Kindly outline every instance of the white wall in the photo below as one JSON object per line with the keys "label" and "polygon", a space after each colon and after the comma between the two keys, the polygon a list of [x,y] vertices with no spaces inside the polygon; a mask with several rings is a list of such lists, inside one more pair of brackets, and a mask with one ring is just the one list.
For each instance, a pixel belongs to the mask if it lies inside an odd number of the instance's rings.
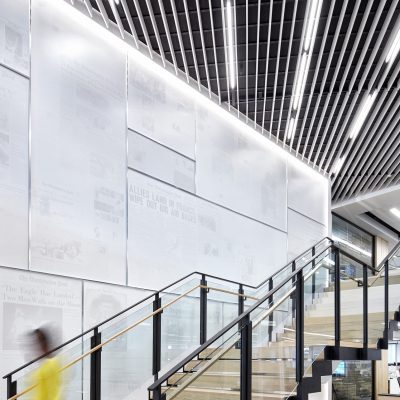
{"label": "white wall", "polygon": [[[64,326],[61,337],[66,338],[147,294],[144,288],[156,289],[195,269],[249,283],[256,283],[270,275],[297,254],[328,233],[329,219],[329,184],[326,179],[209,101],[204,99],[159,67],[110,40],[105,40],[92,21],[73,17],[77,12],[64,0],[31,0],[32,9],[28,0],[3,0],[0,10],[0,259],[1,291],[0,312],[7,320],[0,319],[0,334],[4,338],[9,326],[15,326],[15,334],[0,342],[0,374],[22,362],[23,354],[15,349],[21,334],[43,321]],[[88,315],[98,296],[113,299],[96,318]],[[28,307],[33,310],[29,324],[19,324]],[[51,311],[42,318],[44,306],[60,308],[60,312]],[[69,292],[74,300],[62,300]]]}

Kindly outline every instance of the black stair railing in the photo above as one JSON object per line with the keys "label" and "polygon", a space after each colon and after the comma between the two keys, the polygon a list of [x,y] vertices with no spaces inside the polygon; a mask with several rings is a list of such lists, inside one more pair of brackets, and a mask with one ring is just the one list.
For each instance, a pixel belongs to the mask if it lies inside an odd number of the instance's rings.
{"label": "black stair railing", "polygon": [[[389,284],[388,280],[389,270],[389,260],[400,250],[400,241],[376,269],[366,264],[341,248],[332,243],[326,248],[319,252],[313,251],[313,257],[305,264],[299,268],[293,267],[291,274],[278,284],[270,286],[270,290],[263,297],[221,330],[210,338],[197,349],[187,356],[162,376],[149,386],[149,398],[155,400],[166,400],[166,395],[163,389],[170,378],[180,371],[184,371],[185,366],[192,360],[201,360],[200,354],[209,348],[236,326],[240,327],[238,337],[233,339],[240,343],[240,400],[251,400],[252,358],[248,355],[252,348],[252,335],[250,331],[252,324],[251,314],[265,304],[270,304],[274,295],[288,283],[292,281],[292,288],[284,295],[283,300],[294,294],[296,315],[296,332],[295,336],[296,348],[296,366],[297,398],[302,400],[302,382],[304,374],[304,285],[305,277],[303,273],[311,264],[311,271],[307,272],[307,279],[315,275],[316,263],[320,256],[329,251],[334,255],[334,289],[335,293],[334,300],[334,321],[335,343],[332,353],[337,355],[342,354],[340,350],[341,342],[341,303],[340,276],[344,274],[340,266],[340,255],[344,256],[362,265],[362,280],[357,279],[358,285],[362,286],[363,322],[362,336],[363,348],[357,352],[359,359],[368,359],[369,355],[368,334],[368,299],[369,277],[375,275],[380,278],[384,273],[384,289],[385,293],[384,306],[384,322],[383,339],[376,344],[379,349],[387,349],[389,325]],[[196,379],[196,371],[192,370],[192,378],[183,383],[180,390],[184,390],[190,383]],[[266,314],[269,315],[273,312],[271,308]],[[176,390],[173,397],[178,397]]]}
{"label": "black stair railing", "polygon": [[[157,381],[161,366],[161,336],[163,307],[161,303],[163,294],[174,294],[173,290],[177,285],[186,281],[191,278],[198,277],[200,282],[198,286],[200,290],[200,319],[199,323],[200,335],[200,344],[206,343],[207,339],[207,295],[210,289],[207,285],[207,280],[214,280],[229,284],[237,285],[238,289],[236,294],[238,299],[238,315],[243,314],[245,298],[255,298],[247,294],[246,290],[259,291],[265,286],[272,292],[276,292],[281,286],[277,286],[277,290],[271,290],[278,278],[288,270],[293,271],[297,263],[309,253],[315,255],[316,249],[326,243],[333,244],[332,239],[325,237],[309,249],[303,252],[293,260],[277,271],[258,285],[250,285],[209,274],[205,274],[197,271],[190,273],[176,281],[144,298],[138,302],[128,307],[69,340],[53,348],[49,352],[34,359],[15,369],[3,377],[7,383],[7,400],[15,400],[33,389],[33,385],[22,390],[18,388],[17,381],[14,377],[46,357],[62,350],[73,343],[90,335],[90,350],[68,364],[67,368],[86,357],[90,357],[90,400],[101,400],[101,371],[102,347],[113,340],[102,341],[101,328],[136,310],[144,304],[153,301],[153,312],[151,316],[153,320],[153,335],[152,342],[153,350],[152,371],[155,381]],[[243,324],[242,319],[236,323]],[[186,294],[190,294],[190,289]]]}
{"label": "black stair railing", "polygon": [[[399,248],[399,243],[376,269],[360,261],[342,248],[337,247],[330,238],[324,238],[310,249],[304,252],[271,276],[256,286],[249,285],[203,273],[195,272],[191,273],[96,325],[81,334],[54,348],[50,352],[27,363],[4,376],[7,382],[7,399],[14,400],[33,389],[32,386],[18,392],[16,375],[44,357],[62,349],[75,341],[88,335],[92,336],[90,350],[65,366],[63,370],[87,356],[91,358],[90,379],[90,398],[94,400],[101,400],[101,374],[102,370],[101,353],[104,346],[114,340],[112,338],[102,342],[101,328],[111,322],[148,301],[153,300],[153,312],[150,316],[153,320],[153,372],[155,383],[149,387],[149,391],[155,399],[163,397],[161,388],[171,375],[182,369],[184,365],[217,340],[236,324],[242,334],[240,348],[244,358],[241,362],[241,373],[249,374],[240,381],[246,386],[240,393],[251,393],[251,359],[248,355],[252,347],[252,335],[244,333],[251,327],[250,313],[265,303],[273,304],[274,294],[284,287],[286,283],[291,281],[294,286],[289,295],[293,300],[293,305],[299,318],[300,329],[296,329],[296,347],[298,355],[296,369],[296,376],[300,387],[303,374],[304,365],[301,361],[304,354],[304,337],[301,337],[304,324],[304,316],[302,304],[304,300],[303,270],[311,264],[314,270],[318,258],[324,251],[331,250],[335,255],[334,261],[335,277],[335,347],[339,347],[341,342],[340,331],[341,324],[340,317],[340,273],[340,254],[363,264],[363,281],[349,277],[358,281],[361,286],[364,281],[363,296],[363,350],[368,354],[368,279],[368,271],[376,275],[385,272],[385,323],[384,332],[380,347],[387,348],[389,327],[389,290],[388,279],[389,261]],[[200,290],[200,347],[160,378],[158,376],[161,370],[161,337],[163,305],[161,303],[161,296],[171,290],[178,284],[193,276],[198,276],[201,283],[197,286]],[[207,283],[210,279],[237,285],[238,317],[219,332],[207,339],[207,295],[210,288]],[[246,294],[246,289],[253,290],[259,290],[268,285],[268,292],[244,313],[244,300],[250,296]],[[302,259],[309,251],[313,254],[304,264]],[[134,325],[118,333],[115,337],[125,334]],[[328,243],[321,252],[316,250],[327,241]],[[178,300],[191,291],[179,296]],[[279,280],[280,275],[287,276]],[[290,270],[290,275],[285,273]],[[313,284],[313,296],[315,288]]]}

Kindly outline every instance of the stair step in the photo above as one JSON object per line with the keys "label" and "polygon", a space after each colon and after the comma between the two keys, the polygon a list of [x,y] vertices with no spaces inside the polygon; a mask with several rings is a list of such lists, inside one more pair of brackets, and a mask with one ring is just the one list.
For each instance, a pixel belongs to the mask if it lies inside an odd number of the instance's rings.
{"label": "stair step", "polygon": [[[296,383],[295,376],[287,374],[283,369],[282,371],[282,375],[276,376],[271,376],[263,374],[253,374],[252,379],[252,391],[258,393],[282,391],[286,392],[291,391],[296,387]],[[240,373],[226,373],[219,372],[213,373],[205,372],[190,384],[190,388],[204,388],[222,390],[240,390]],[[189,379],[193,377],[193,373],[175,373],[168,381],[168,385],[177,385],[178,387]]]}
{"label": "stair step", "polygon": [[[240,400],[240,392],[238,391],[198,388],[189,387],[184,390],[183,394],[177,396],[177,399],[192,400]],[[252,392],[252,399],[257,400],[286,400],[291,396],[291,392],[262,393]],[[167,393],[173,394],[177,389],[175,388],[168,388]],[[167,399],[169,397],[167,394]]]}
{"label": "stair step", "polygon": [[[290,374],[295,374],[295,361],[277,360],[252,360],[252,369],[253,373],[275,374],[279,374],[283,369]],[[240,371],[240,359],[236,360],[219,360],[207,370],[210,372],[216,372],[220,371],[227,372],[236,372]],[[196,370],[205,364],[208,360],[193,360],[188,363],[185,367],[185,372],[190,371],[194,369]]]}

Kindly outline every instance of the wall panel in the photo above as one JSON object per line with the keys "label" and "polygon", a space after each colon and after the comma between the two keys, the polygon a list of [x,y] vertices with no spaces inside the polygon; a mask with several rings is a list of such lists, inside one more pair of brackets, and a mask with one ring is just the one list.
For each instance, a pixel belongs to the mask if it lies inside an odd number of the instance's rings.
{"label": "wall panel", "polygon": [[292,157],[288,157],[288,207],[319,222],[325,226],[329,225],[328,219],[330,210],[329,205],[329,180],[318,173]]}
{"label": "wall panel", "polygon": [[290,261],[299,255],[304,251],[312,247],[319,240],[328,235],[328,228],[321,224],[294,211],[289,209],[288,212],[288,251],[287,260]]}
{"label": "wall panel", "polygon": [[191,192],[195,192],[195,162],[137,133],[129,131],[128,140],[128,165],[132,168],[171,184],[175,186]]}
{"label": "wall panel", "polygon": [[[82,289],[81,282],[75,280],[52,276],[3,268],[0,268],[0,319],[2,326],[0,333],[0,371],[1,377],[34,357],[33,349],[29,346],[30,340],[28,335],[32,330],[45,325],[53,334],[54,345],[61,343],[79,334],[82,328],[81,318],[82,312]],[[1,381],[0,398],[6,398],[5,380]]]}
{"label": "wall panel", "polygon": [[0,63],[9,67],[25,75],[29,75],[29,12],[30,0],[2,0],[0,6]]}
{"label": "wall panel", "polygon": [[128,83],[128,127],[134,131],[138,132],[194,160],[195,138],[195,114],[193,100],[185,93],[173,85],[172,81],[156,72],[149,63],[146,68],[131,55],[128,59],[129,64]]}
{"label": "wall panel", "polygon": [[126,248],[126,217],[125,213],[126,171],[126,55],[119,49],[104,41],[78,21],[64,16],[59,7],[68,5],[48,0],[34,0],[32,11],[32,175],[32,202],[31,253],[32,269],[54,273],[118,283],[125,283]]}
{"label": "wall panel", "polygon": [[198,270],[219,276],[228,276],[232,279],[242,280],[251,283],[257,283],[267,275],[282,266],[286,261],[286,234],[217,206],[206,201],[134,172],[129,172],[128,178],[129,184],[128,261],[128,281],[130,285],[146,287],[158,288],[194,270]]}
{"label": "wall panel", "polygon": [[244,131],[232,123],[213,111],[198,107],[196,120],[197,126],[196,159],[196,188],[199,195],[231,209],[282,230],[286,232],[286,155],[276,150],[272,144],[266,145],[266,141],[257,137],[257,133]]}
{"label": "wall panel", "polygon": [[0,66],[0,265],[22,268],[28,268],[28,119],[29,80]]}

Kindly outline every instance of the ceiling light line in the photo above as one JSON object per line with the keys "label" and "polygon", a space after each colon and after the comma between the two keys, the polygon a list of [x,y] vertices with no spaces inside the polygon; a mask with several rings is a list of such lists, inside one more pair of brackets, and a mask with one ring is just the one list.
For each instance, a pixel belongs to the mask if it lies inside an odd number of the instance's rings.
{"label": "ceiling light line", "polygon": [[[289,43],[287,56],[285,72],[283,87],[283,92],[282,97],[280,103],[279,118],[278,120],[277,135],[279,139],[279,134],[282,121],[283,108],[285,99],[287,82],[289,70],[290,61],[291,57],[291,53],[293,42],[294,30],[297,12],[298,4],[298,0],[295,0],[291,25],[291,27]],[[285,139],[284,142],[285,144]]]}
{"label": "ceiling light line", "polygon": [[342,168],[346,159],[345,155],[337,160],[336,165],[333,167],[332,172],[335,176],[337,176]]}
{"label": "ceiling light line", "polygon": [[[355,179],[355,176],[359,174],[363,165],[360,161],[364,154],[365,156],[365,151],[370,151],[374,146],[374,145],[364,148],[364,142],[366,133],[370,131],[373,132],[374,141],[378,141],[381,136],[383,127],[383,120],[386,116],[398,92],[392,92],[388,100],[386,100],[388,92],[386,89],[383,94],[379,98],[377,106],[374,109],[373,115],[369,118],[366,126],[363,130],[362,137],[357,141],[354,150],[349,146],[346,148],[345,155],[348,155],[350,166],[345,179],[341,179],[338,185],[333,187],[332,195],[332,199],[339,199],[344,191],[347,192],[349,185],[346,184],[350,181],[350,187],[352,184],[351,180]],[[334,184],[337,177],[335,176],[331,183]],[[359,151],[362,144],[363,146],[363,151]],[[400,97],[397,102],[400,107]],[[376,134],[378,128],[380,134]],[[383,111],[381,109],[384,104]],[[375,126],[371,127],[372,123]],[[369,158],[367,154],[366,159]],[[357,158],[353,161],[355,156]],[[356,170],[356,173],[352,173]]]}
{"label": "ceiling light line", "polygon": [[208,62],[206,53],[204,37],[203,27],[201,15],[201,11],[199,3],[199,0],[196,0],[196,8],[198,19],[200,35],[201,43],[202,48],[204,65],[206,74],[207,86],[209,94],[210,99],[212,95],[211,89],[209,71]]}
{"label": "ceiling light line", "polygon": [[153,59],[153,50],[148,33],[146,26],[141,9],[140,4],[139,6],[138,0],[133,0],[134,4],[139,20],[142,31],[145,38],[146,44],[148,48],[149,54],[151,59]]}
{"label": "ceiling light line", "polygon": [[[306,109],[303,119],[299,137],[297,142],[296,151],[296,156],[300,155],[299,154],[300,146],[304,132],[304,130],[314,93],[318,75],[318,73],[315,73],[312,82],[310,94],[308,98]],[[321,63],[328,34],[332,18],[333,12],[335,5],[335,0],[330,2],[330,7],[327,20],[325,24],[324,34],[320,48],[316,66],[316,72],[320,70]],[[307,146],[309,140],[310,134],[310,130],[308,130],[305,143],[305,146]],[[294,140],[294,134],[290,143],[290,149],[292,148]],[[301,158],[304,159],[304,156]]]}
{"label": "ceiling light line", "polygon": [[[327,63],[324,72],[320,89],[312,117],[310,125],[308,129],[312,131],[314,124],[315,119],[318,112],[320,103],[324,92],[327,79],[331,66],[339,35],[343,22],[348,3],[348,0],[346,0],[342,5],[340,16],[336,28],[335,33],[330,50]],[[313,153],[317,138],[315,135],[312,142],[311,148],[309,152],[308,159],[310,159]],[[303,154],[307,159],[306,154],[307,147],[305,146],[303,150]]]}
{"label": "ceiling light line", "polygon": [[385,60],[389,65],[389,67],[391,66],[393,62],[396,58],[400,50],[400,28],[396,33],[393,39]]}
{"label": "ceiling light line", "polygon": [[227,12],[227,38],[228,52],[229,66],[228,64],[229,70],[229,74],[230,88],[233,89],[236,87],[236,70],[235,66],[234,47],[234,31],[233,33],[234,28],[233,15],[232,4],[230,0],[227,0],[226,10]]}
{"label": "ceiling light line", "polygon": [[360,108],[359,109],[355,119],[350,130],[349,137],[349,139],[355,139],[357,136],[369,114],[371,108],[374,103],[375,99],[377,95],[377,90],[375,90],[371,95],[371,93],[367,95]]}
{"label": "ceiling light line", "polygon": [[[284,20],[285,10],[286,4],[286,0],[283,0],[282,5],[281,17],[280,26],[279,37],[278,50],[276,62],[275,76],[273,92],[272,111],[271,110],[270,126],[269,130],[273,135],[273,126],[275,106],[277,86],[278,84],[279,68],[281,51],[282,39]],[[279,132],[276,132],[276,142],[280,141],[279,140]]]}
{"label": "ceiling light line", "polygon": [[[334,185],[336,181],[336,177],[332,180],[333,190],[333,198],[340,198],[344,190],[348,191],[348,187],[352,185],[352,181],[349,186],[347,183],[352,179],[354,179],[354,175],[358,175],[360,172],[362,165],[360,161],[364,150],[370,150],[375,146],[368,146],[372,137],[370,135],[366,140],[367,133],[370,129],[373,134],[373,138],[377,140],[376,130],[382,127],[382,120],[387,115],[388,111],[397,95],[397,91],[392,91],[388,101],[385,100],[389,92],[386,88],[379,98],[377,106],[374,109],[374,113],[368,122],[359,140],[357,141],[355,149],[350,153],[349,157],[350,170],[345,178],[340,180],[339,185]],[[394,82],[396,77],[393,73],[389,81],[387,87],[391,88],[395,84],[395,88],[400,87],[400,79],[398,79],[396,84]],[[384,108],[382,112],[379,113],[378,119],[376,119],[376,115],[381,108],[384,103]],[[373,129],[371,129],[372,121],[375,121]],[[361,146],[362,144],[363,151],[359,151]],[[350,152],[350,147],[345,151]],[[355,156],[356,158],[355,162],[353,162]],[[378,13],[380,16],[379,9],[378,7]],[[356,168],[355,174],[353,173]],[[368,160],[368,157],[364,158]]]}
{"label": "ceiling light line", "polygon": [[218,64],[215,36],[214,23],[213,15],[212,6],[211,0],[208,0],[211,28],[213,46],[214,62],[216,75],[217,85],[218,94],[219,104],[221,104],[221,92],[219,75]]}
{"label": "ceiling light line", "polygon": [[[374,139],[372,144],[369,144],[367,147],[363,148],[364,159],[368,161],[361,164],[356,173],[349,181],[350,185],[346,185],[346,189],[344,193],[344,196],[355,187],[354,183],[356,176],[361,176],[366,173],[361,170],[367,171],[370,167],[373,160],[372,153],[373,150],[380,149],[379,143],[385,143],[387,139],[391,134],[397,125],[400,121],[400,115],[397,111],[397,107],[400,106],[400,97],[388,116],[386,113],[384,121],[374,126],[375,130],[371,132]],[[393,120],[392,120],[395,114],[397,117]],[[350,151],[350,146],[347,150]],[[379,129],[377,133],[376,129]]]}
{"label": "ceiling light line", "polygon": [[260,28],[260,24],[261,4],[261,0],[258,0],[257,23],[257,32],[256,53],[256,61],[255,86],[254,93],[255,91],[254,98],[254,128],[256,128],[257,124],[257,108],[258,86],[258,79],[259,57],[259,46]]}
{"label": "ceiling light line", "polygon": [[293,117],[291,117],[289,123],[289,125],[287,131],[287,138],[290,140],[294,133],[295,125],[295,118]]}
{"label": "ceiling light line", "polygon": [[136,29],[134,25],[132,17],[128,6],[126,0],[121,0],[121,2],[124,12],[126,18],[128,22],[129,28],[132,34],[135,44],[136,48],[139,48],[139,43]]}
{"label": "ceiling light line", "polygon": [[201,84],[199,70],[197,60],[196,49],[194,44],[193,33],[191,25],[190,16],[188,9],[187,2],[187,0],[183,0],[184,7],[186,19],[190,42],[192,54],[194,62],[195,69],[197,82],[198,86],[198,90],[201,91]]}
{"label": "ceiling light line", "polygon": [[[246,83],[246,124],[248,121],[249,115],[248,98],[249,100],[248,85],[248,47],[249,42],[248,27],[249,12],[248,7],[248,0],[246,0],[245,7],[246,5],[246,68],[246,77],[245,75]],[[272,3],[273,0],[271,0]]]}
{"label": "ceiling light line", "polygon": [[239,81],[238,64],[237,39],[237,25],[236,4],[236,0],[233,0],[234,20],[234,28],[233,26],[234,32],[235,53],[235,67],[236,87],[236,100],[237,116],[239,119],[240,115],[240,98]]}
{"label": "ceiling light line", "polygon": [[170,51],[176,75],[178,75],[178,68],[176,60],[175,51],[173,45],[169,27],[165,12],[164,6],[163,4],[163,0],[158,0],[158,2],[161,14],[165,32],[167,37],[168,46]]}
{"label": "ceiling light line", "polygon": [[[267,42],[266,59],[265,70],[264,89],[263,104],[262,123],[262,127],[263,133],[265,130],[265,121],[266,107],[267,91],[269,64],[270,49],[271,29],[272,25],[273,7],[273,0],[270,1],[269,14],[268,25]],[[271,139],[272,134],[270,130],[269,133],[269,138]]]}
{"label": "ceiling light line", "polygon": [[[319,159],[326,136],[334,115],[332,110],[336,110],[337,105],[342,95],[342,92],[355,55],[366,23],[369,15],[369,12],[373,4],[373,0],[369,0],[363,16],[363,18],[359,26],[356,38],[351,49],[350,55],[347,59],[345,70],[343,74],[341,75],[339,89],[335,95],[334,103],[329,114],[325,127],[314,158],[313,166],[315,167]],[[319,136],[322,126],[333,92],[345,54],[354,25],[361,2],[362,1],[357,1],[353,11],[351,19],[349,24],[341,51],[339,56],[339,60],[336,65],[334,75],[330,85],[330,88],[328,96],[325,100],[324,108],[319,120],[318,127],[316,133],[317,136]],[[328,142],[323,152],[319,165],[319,171],[321,171],[321,166],[328,150],[330,147],[333,140],[333,135],[329,135]]]}
{"label": "ceiling light line", "polygon": [[[366,67],[363,71],[358,87],[362,88],[363,87],[368,76],[373,63],[380,48],[382,41],[387,30],[393,14],[396,8],[398,1],[396,1],[391,6],[387,14],[384,22],[374,45],[372,53],[369,57],[369,61]],[[343,136],[352,113],[360,94],[358,92],[353,98],[350,106],[346,106],[347,101],[343,103],[343,111],[346,107],[346,116],[344,122],[341,122],[341,127],[335,143],[330,153],[327,163],[328,167],[331,163],[332,159],[340,142],[342,141],[342,143],[336,157],[343,153],[344,148],[348,142]],[[354,82],[361,66],[362,60],[360,57],[356,69],[357,73],[353,74]],[[381,69],[385,58],[382,55],[376,67],[379,71]],[[338,120],[331,134],[336,134],[336,130],[339,122]],[[374,84],[374,80],[370,80],[370,84]],[[346,131],[346,136],[348,136],[348,131]]]}
{"label": "ceiling light line", "polygon": [[[296,72],[291,95],[287,121],[289,120],[290,115],[294,115],[295,121],[294,127],[291,127],[290,136],[288,130],[288,123],[286,123],[283,139],[284,146],[286,144],[286,140],[289,140],[290,150],[292,147],[298,120],[300,115],[301,104],[305,89],[310,64],[316,35],[318,29],[320,12],[322,4],[322,0],[309,0],[307,3],[306,12],[302,28],[299,57],[297,59]],[[305,35],[311,35],[309,38],[309,43],[305,46]],[[308,29],[312,24],[311,31]]]}
{"label": "ceiling light line", "polygon": [[394,207],[395,208],[391,208],[390,211],[390,212],[398,218],[400,218],[400,211],[399,209]]}
{"label": "ceiling light line", "polygon": [[186,76],[186,80],[189,84],[190,79],[189,74],[185,50],[183,42],[181,30],[178,16],[175,3],[175,0],[170,0],[171,6],[173,13],[174,21],[176,29],[178,35],[178,39],[180,48],[181,55],[184,65],[185,72]]}
{"label": "ceiling light line", "polygon": [[306,21],[307,21],[306,26],[305,38],[304,43],[304,51],[308,52],[311,46],[311,42],[316,33],[316,31],[318,27],[318,22],[319,16],[317,15],[318,11],[319,1],[314,0],[311,3]]}
{"label": "ceiling light line", "polygon": [[95,0],[98,7],[100,11],[100,13],[107,29],[109,29],[109,20],[108,15],[105,8],[103,3],[102,0]]}
{"label": "ceiling light line", "polygon": [[225,11],[224,0],[221,0],[221,7],[222,25],[223,29],[222,30],[223,34],[224,50],[225,60],[226,80],[226,88],[228,99],[228,110],[230,111],[231,104],[230,95],[230,90],[229,73],[228,62],[229,64],[228,57],[227,43],[226,32],[225,15]]}

